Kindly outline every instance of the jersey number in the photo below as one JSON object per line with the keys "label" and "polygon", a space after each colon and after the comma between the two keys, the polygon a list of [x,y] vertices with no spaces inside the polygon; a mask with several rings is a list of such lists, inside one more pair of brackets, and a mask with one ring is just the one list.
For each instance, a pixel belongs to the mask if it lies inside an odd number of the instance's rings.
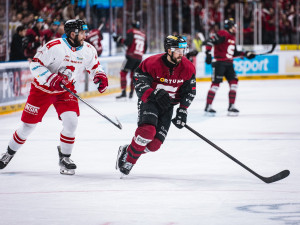
{"label": "jersey number", "polygon": [[143,53],[144,49],[144,41],[143,40],[135,39],[136,48],[135,46],[136,51]]}
{"label": "jersey number", "polygon": [[233,45],[229,45],[227,49],[226,57],[230,59],[232,59],[233,58],[235,46]]}

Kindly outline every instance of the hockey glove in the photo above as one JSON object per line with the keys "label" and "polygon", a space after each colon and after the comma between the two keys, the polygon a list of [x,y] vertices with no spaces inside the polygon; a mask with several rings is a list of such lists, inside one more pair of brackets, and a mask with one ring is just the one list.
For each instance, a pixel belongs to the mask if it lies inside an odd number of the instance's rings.
{"label": "hockey glove", "polygon": [[118,43],[119,43],[122,38],[122,36],[116,35],[114,35],[113,38],[114,41]]}
{"label": "hockey glove", "polygon": [[69,81],[67,77],[67,76],[64,75],[60,73],[58,74],[52,74],[48,79],[50,89],[57,91],[63,91],[62,85],[63,85],[69,88],[72,84],[72,81]]}
{"label": "hockey glove", "polygon": [[252,52],[248,51],[247,52],[246,50],[245,55],[247,59],[251,59],[255,58],[256,55]]}
{"label": "hockey glove", "polygon": [[170,107],[171,101],[168,93],[163,89],[155,89],[151,94],[149,97],[155,101],[158,105],[162,112],[163,113]]}
{"label": "hockey glove", "polygon": [[99,84],[98,89],[99,92],[101,93],[105,92],[106,88],[107,90],[108,85],[108,81],[107,77],[105,73],[99,73],[95,75],[93,81],[95,84]]}
{"label": "hockey glove", "polygon": [[177,110],[176,117],[173,119],[172,120],[173,124],[178,128],[181,129],[185,126],[187,119],[187,109],[182,107],[179,107]]}
{"label": "hockey glove", "polygon": [[212,63],[212,59],[211,52],[209,51],[204,52],[206,53],[206,59],[205,60],[206,64],[211,64]]}

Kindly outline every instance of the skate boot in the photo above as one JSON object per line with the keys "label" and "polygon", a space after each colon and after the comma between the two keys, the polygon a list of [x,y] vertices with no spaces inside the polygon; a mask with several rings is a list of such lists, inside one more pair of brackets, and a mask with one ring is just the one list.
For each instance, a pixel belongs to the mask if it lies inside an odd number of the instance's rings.
{"label": "skate boot", "polygon": [[116,98],[117,100],[126,99],[126,90],[125,89],[123,90],[122,91],[121,95],[117,96]]}
{"label": "skate boot", "polygon": [[70,155],[66,155],[62,153],[61,152],[61,147],[59,146],[57,146],[59,155],[59,159],[60,173],[66,175],[73,175],[75,174],[75,170],[77,167],[74,162],[70,159]]}
{"label": "skate boot", "polygon": [[205,115],[208,116],[215,116],[216,112],[213,108],[212,110],[211,104],[206,104],[205,111]]}
{"label": "skate boot", "polygon": [[4,169],[8,164],[10,161],[14,156],[15,155],[11,155],[7,152],[3,154],[0,160],[0,169]]}
{"label": "skate boot", "polygon": [[230,104],[228,110],[228,116],[238,116],[239,112],[239,110],[237,110],[234,106],[234,104]]}
{"label": "skate boot", "polygon": [[130,100],[133,96],[134,90],[131,90],[129,94],[129,95]]}
{"label": "skate boot", "polygon": [[130,172],[133,166],[133,164],[129,162],[126,161],[126,160],[128,153],[127,154],[128,145],[123,145],[125,146],[120,146],[119,149],[116,164],[116,169],[120,171],[122,175],[121,177],[122,179],[123,175],[128,175]]}

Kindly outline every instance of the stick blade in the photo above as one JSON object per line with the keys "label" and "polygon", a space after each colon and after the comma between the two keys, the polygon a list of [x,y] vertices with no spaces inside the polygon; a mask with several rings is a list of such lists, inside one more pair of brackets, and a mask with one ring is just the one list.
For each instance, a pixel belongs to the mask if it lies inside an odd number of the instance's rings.
{"label": "stick blade", "polygon": [[289,170],[286,170],[282,171],[279,173],[273,176],[261,179],[266,183],[272,183],[283,179],[287,177],[288,175],[289,177],[290,172]]}

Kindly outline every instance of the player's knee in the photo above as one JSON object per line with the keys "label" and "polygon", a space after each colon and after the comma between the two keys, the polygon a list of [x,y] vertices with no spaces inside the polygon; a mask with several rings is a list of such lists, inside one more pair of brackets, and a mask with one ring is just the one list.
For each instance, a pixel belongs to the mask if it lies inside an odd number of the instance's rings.
{"label": "player's knee", "polygon": [[162,141],[157,138],[156,138],[146,146],[146,151],[153,152],[157,151],[160,147],[162,143]]}
{"label": "player's knee", "polygon": [[60,117],[62,118],[63,126],[63,133],[68,136],[73,136],[77,128],[78,122],[78,118],[76,113],[74,112],[63,112]]}
{"label": "player's knee", "polygon": [[235,91],[237,91],[238,87],[238,81],[237,80],[233,80],[229,82],[230,88],[230,90]]}
{"label": "player's knee", "polygon": [[210,91],[214,92],[218,92],[217,91],[219,88],[220,83],[212,83],[211,86]]}
{"label": "player's knee", "polygon": [[139,126],[136,131],[135,134],[134,141],[137,145],[144,146],[145,146],[152,141],[156,133],[156,129],[155,126],[148,124],[144,124],[140,126]]}
{"label": "player's knee", "polygon": [[37,124],[36,123],[34,124],[24,123],[24,121],[21,125],[21,126],[17,131],[17,132],[19,136],[26,139],[35,128]]}

